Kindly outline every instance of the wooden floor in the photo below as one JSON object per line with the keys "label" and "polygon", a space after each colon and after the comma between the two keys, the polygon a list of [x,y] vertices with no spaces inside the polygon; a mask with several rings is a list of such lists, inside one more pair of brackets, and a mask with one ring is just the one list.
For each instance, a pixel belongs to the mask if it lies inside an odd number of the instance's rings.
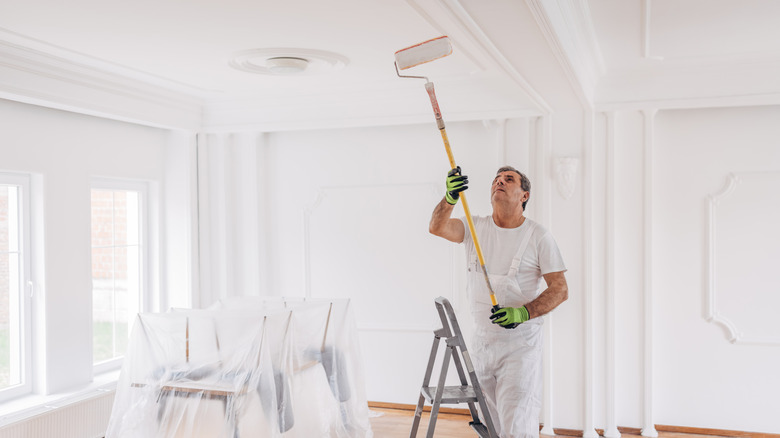
{"label": "wooden floor", "polygon": [[[414,412],[409,410],[390,409],[371,407],[370,412],[371,416],[370,420],[375,438],[409,438]],[[439,413],[434,433],[436,437],[457,438],[473,438],[477,436],[468,424],[471,418],[469,415]],[[713,435],[701,435],[667,432],[658,432],[659,438],[713,438]],[[416,437],[422,438],[426,436],[428,423],[428,412],[424,414]],[[642,438],[641,435],[636,435],[623,433],[620,438]],[[539,435],[543,437],[550,437],[550,435]],[[555,435],[562,437],[564,435]]]}

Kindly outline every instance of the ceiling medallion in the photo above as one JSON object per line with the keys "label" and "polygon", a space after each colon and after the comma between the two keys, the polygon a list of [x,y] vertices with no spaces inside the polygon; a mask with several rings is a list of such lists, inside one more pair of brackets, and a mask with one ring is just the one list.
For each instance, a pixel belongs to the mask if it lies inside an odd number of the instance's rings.
{"label": "ceiling medallion", "polygon": [[266,48],[264,49],[252,49],[234,53],[229,62],[230,66],[241,71],[258,74],[273,75],[321,75],[330,73],[343,69],[350,61],[344,56],[331,52],[309,49],[287,48]]}

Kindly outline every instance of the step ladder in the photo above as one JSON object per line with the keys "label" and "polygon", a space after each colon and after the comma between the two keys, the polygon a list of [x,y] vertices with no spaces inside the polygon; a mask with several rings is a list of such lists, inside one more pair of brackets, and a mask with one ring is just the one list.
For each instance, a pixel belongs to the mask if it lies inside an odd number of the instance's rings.
{"label": "step ladder", "polygon": [[[434,331],[434,339],[428,364],[421,389],[409,438],[416,438],[424,405],[427,400],[432,406],[426,438],[433,438],[437,418],[441,404],[456,404],[467,403],[473,420],[469,424],[481,438],[498,438],[466,346],[454,311],[449,301],[443,297],[439,297],[434,301],[442,323],[442,328]],[[441,339],[445,340],[446,346],[438,382],[438,386],[429,386]],[[454,362],[461,382],[461,386],[444,386],[451,358]],[[484,417],[484,424],[480,420],[476,407],[477,402]],[[463,366],[464,362],[471,384],[467,379]]]}

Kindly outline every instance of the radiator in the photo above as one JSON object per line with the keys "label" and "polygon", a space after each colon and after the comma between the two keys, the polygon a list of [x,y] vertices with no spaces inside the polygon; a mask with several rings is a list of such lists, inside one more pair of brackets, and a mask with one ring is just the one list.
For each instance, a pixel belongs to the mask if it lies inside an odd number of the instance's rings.
{"label": "radiator", "polygon": [[0,438],[101,438],[105,436],[114,399],[115,391],[112,390],[79,400],[46,407],[46,411],[38,413],[0,428]]}

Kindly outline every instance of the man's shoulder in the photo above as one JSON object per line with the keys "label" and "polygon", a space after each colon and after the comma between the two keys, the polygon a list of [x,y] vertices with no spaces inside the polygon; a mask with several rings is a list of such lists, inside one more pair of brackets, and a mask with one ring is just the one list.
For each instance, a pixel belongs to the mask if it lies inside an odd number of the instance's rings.
{"label": "man's shoulder", "polygon": [[533,236],[536,240],[540,240],[547,236],[552,237],[550,231],[543,225],[538,222],[526,217],[527,224],[533,227]]}
{"label": "man's shoulder", "polygon": [[525,220],[525,224],[529,225],[529,227],[533,227],[536,233],[540,232],[543,234],[547,232],[547,229],[543,225],[536,221],[530,218],[526,217]]}

